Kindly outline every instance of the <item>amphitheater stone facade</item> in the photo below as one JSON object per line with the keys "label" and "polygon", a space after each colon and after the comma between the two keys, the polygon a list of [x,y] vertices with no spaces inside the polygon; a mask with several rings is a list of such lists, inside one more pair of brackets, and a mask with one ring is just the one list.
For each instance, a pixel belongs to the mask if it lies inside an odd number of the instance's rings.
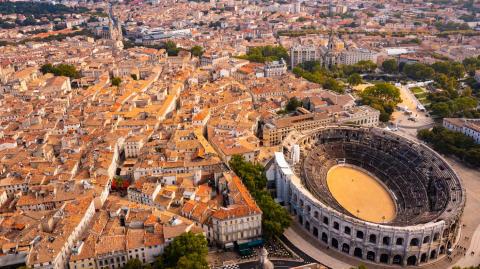
{"label": "amphitheater stone facade", "polygon": [[[465,192],[458,177],[442,157],[426,146],[393,133],[376,128],[337,126],[329,126],[303,133],[292,133],[285,139],[282,152],[275,153],[275,158],[267,167],[267,178],[275,184],[277,200],[288,208],[302,227],[318,240],[332,249],[372,263],[402,265],[420,265],[443,257],[453,245],[458,234],[460,218],[465,204]],[[326,185],[326,174],[331,167],[344,164],[359,167],[375,176],[393,195],[397,212],[396,216],[391,222],[379,223],[368,222],[355,217],[338,204],[329,191]]]}

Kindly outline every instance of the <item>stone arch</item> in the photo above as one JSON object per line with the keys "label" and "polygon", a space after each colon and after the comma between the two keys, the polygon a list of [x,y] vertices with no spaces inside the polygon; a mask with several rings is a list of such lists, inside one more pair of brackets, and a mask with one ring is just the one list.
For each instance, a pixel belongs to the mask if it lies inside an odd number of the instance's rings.
{"label": "stone arch", "polygon": [[421,263],[425,263],[427,260],[427,253],[422,253],[421,258],[420,256],[420,261]]}
{"label": "stone arch", "polygon": [[410,246],[418,246],[419,244],[419,239],[417,238],[412,238],[410,242]]}
{"label": "stone arch", "polygon": [[443,244],[440,248],[440,252],[439,250],[440,255],[446,254],[445,253],[445,247]]}
{"label": "stone arch", "polygon": [[322,241],[326,243],[328,243],[328,235],[324,232],[323,231],[321,238]]}
{"label": "stone arch", "polygon": [[437,232],[434,234],[433,241],[435,241],[439,240],[440,234]]}
{"label": "stone arch", "polygon": [[437,253],[435,249],[431,251],[430,254],[430,259],[436,259],[437,257]]}
{"label": "stone arch", "polygon": [[375,234],[370,234],[369,238],[369,242],[372,243],[376,243],[377,237]]}
{"label": "stone arch", "polygon": [[323,219],[323,223],[327,225],[329,224],[329,220],[328,217],[324,217]]}
{"label": "stone arch", "polygon": [[371,261],[375,261],[375,252],[371,251],[368,251],[367,254],[366,259]]}
{"label": "stone arch", "polygon": [[396,255],[393,257],[392,264],[394,264],[401,265],[402,263],[402,256],[400,255]]}
{"label": "stone arch", "polygon": [[354,256],[359,258],[363,258],[363,250],[361,248],[357,247],[354,249]]}
{"label": "stone arch", "polygon": [[314,211],[314,216],[317,220],[319,218],[319,214],[318,211]]}
{"label": "stone arch", "polygon": [[317,227],[313,227],[313,228],[312,232],[315,237],[318,237],[318,231]]}
{"label": "stone arch", "polygon": [[344,233],[350,235],[351,233],[351,228],[347,226],[345,226],[344,229]]}
{"label": "stone arch", "polygon": [[309,221],[305,221],[305,229],[306,229],[310,231],[310,222]]}
{"label": "stone arch", "polygon": [[396,245],[403,245],[404,241],[404,239],[400,237],[401,238],[397,238],[396,241]]}
{"label": "stone arch", "polygon": [[380,257],[380,263],[388,263],[389,259],[389,255],[387,254],[381,254]]}
{"label": "stone arch", "polygon": [[389,245],[390,243],[390,237],[386,236],[384,236],[382,241],[384,245]]}
{"label": "stone arch", "polygon": [[332,248],[333,247],[337,249],[338,249],[338,240],[334,238],[332,238],[331,241]]}
{"label": "stone arch", "polygon": [[363,231],[357,231],[356,236],[357,238],[362,239],[364,238],[364,234]]}
{"label": "stone arch", "polygon": [[430,236],[425,236],[423,240],[423,244],[426,244],[430,242]]}
{"label": "stone arch", "polygon": [[298,215],[298,220],[301,225],[303,225],[303,217],[300,215]]}
{"label": "stone arch", "polygon": [[342,252],[347,253],[349,253],[350,249],[350,248],[349,244],[345,243],[343,244],[342,245]]}
{"label": "stone arch", "polygon": [[417,261],[417,257],[414,255],[413,255],[407,258],[407,265],[416,265]]}

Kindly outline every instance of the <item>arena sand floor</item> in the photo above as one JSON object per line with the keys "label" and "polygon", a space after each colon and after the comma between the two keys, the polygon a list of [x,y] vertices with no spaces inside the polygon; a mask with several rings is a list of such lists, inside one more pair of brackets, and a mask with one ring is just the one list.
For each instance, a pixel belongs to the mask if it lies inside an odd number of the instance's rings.
{"label": "arena sand floor", "polygon": [[370,222],[379,223],[385,223],[394,219],[396,215],[395,205],[392,197],[390,194],[377,179],[362,171],[353,167],[347,166],[334,166],[328,171],[327,178],[327,183],[329,190],[340,205],[356,217]]}

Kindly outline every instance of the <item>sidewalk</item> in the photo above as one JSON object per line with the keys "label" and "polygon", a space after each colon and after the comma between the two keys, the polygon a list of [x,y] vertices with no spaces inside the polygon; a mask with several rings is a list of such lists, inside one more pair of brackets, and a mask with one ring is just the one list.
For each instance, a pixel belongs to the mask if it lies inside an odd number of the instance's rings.
{"label": "sidewalk", "polygon": [[[459,260],[454,266],[459,266],[463,268],[466,267],[474,266],[478,266],[480,263],[480,224],[476,229],[471,240],[470,246],[469,247],[466,252],[466,255]],[[472,250],[476,254],[472,255],[471,254]]]}
{"label": "sidewalk", "polygon": [[348,264],[331,257],[323,252],[321,248],[313,245],[304,238],[302,234],[297,234],[292,228],[289,228],[284,232],[284,236],[293,244],[300,249],[306,254],[325,265],[331,268],[340,269],[348,269],[353,266]]}

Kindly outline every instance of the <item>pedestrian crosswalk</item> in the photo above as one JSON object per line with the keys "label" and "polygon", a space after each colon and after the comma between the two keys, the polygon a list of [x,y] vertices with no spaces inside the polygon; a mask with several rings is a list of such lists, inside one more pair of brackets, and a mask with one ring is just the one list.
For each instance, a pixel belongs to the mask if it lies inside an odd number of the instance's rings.
{"label": "pedestrian crosswalk", "polygon": [[238,264],[232,264],[228,265],[225,265],[221,267],[217,268],[218,269],[238,269],[240,268]]}

